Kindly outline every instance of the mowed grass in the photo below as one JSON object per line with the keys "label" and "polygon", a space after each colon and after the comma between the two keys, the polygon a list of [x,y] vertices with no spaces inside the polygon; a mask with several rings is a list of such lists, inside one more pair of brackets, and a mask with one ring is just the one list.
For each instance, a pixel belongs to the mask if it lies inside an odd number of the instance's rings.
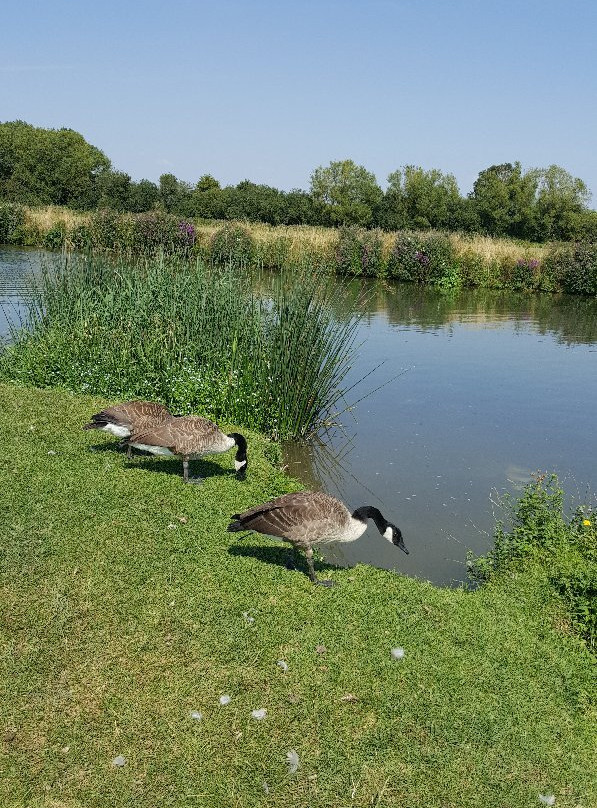
{"label": "mowed grass", "polygon": [[[444,588],[365,566],[328,572],[338,585],[332,589],[313,587],[302,573],[285,569],[286,547],[254,536],[241,541],[226,532],[229,514],[289,490],[293,484],[267,460],[275,455],[266,440],[250,434],[250,469],[245,483],[232,476],[232,453],[215,457],[195,467],[208,478],[201,488],[182,484],[179,461],[142,457],[129,462],[110,437],[80,428],[105,402],[61,392],[0,385],[1,676],[0,681],[0,806],[36,808],[207,806],[339,807],[363,806],[454,806],[539,806],[538,794],[555,794],[558,806],[595,806],[593,750],[595,735],[589,711],[591,660],[585,648],[566,629],[567,621],[540,576],[514,575],[473,592]],[[299,754],[299,769],[290,775],[284,760],[289,749]],[[404,659],[392,660],[391,648],[404,647]],[[417,536],[407,536],[410,552],[418,553]],[[252,709],[266,708],[264,720],[251,718]],[[118,754],[127,760],[123,767],[111,765]],[[218,704],[221,694],[231,695],[228,707]],[[193,709],[203,713],[200,722],[189,716]],[[384,541],[372,528],[368,540]],[[287,673],[275,663],[286,660]]]}

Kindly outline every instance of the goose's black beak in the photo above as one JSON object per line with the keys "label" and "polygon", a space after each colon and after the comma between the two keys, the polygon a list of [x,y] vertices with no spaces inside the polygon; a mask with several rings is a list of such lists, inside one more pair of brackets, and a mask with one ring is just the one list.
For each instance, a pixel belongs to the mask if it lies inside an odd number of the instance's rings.
{"label": "goose's black beak", "polygon": [[401,533],[398,531],[394,533],[393,544],[402,550],[407,554],[409,554],[409,550],[407,548],[405,544]]}

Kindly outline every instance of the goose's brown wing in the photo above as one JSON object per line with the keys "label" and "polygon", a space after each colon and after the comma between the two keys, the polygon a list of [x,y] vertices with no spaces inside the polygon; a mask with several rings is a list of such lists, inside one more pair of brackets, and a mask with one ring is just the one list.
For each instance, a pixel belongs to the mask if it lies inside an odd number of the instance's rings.
{"label": "goose's brown wing", "polygon": [[143,401],[131,401],[109,407],[92,416],[92,421],[103,421],[129,427],[134,426],[138,421],[152,420],[158,423],[164,422],[172,417],[169,411],[164,405],[153,402]]}
{"label": "goose's brown wing", "polygon": [[184,416],[180,417],[171,417],[167,422],[157,425],[151,425],[134,431],[128,442],[156,446],[163,446],[176,454],[187,455],[207,453],[222,434],[216,425],[207,419],[196,416]]}
{"label": "goose's brown wing", "polygon": [[344,523],[350,518],[350,514],[343,504],[331,496],[317,492],[298,492],[292,494],[288,494],[253,508],[237,516],[238,521],[243,528],[265,534],[295,541],[307,540],[316,536],[322,536]]}

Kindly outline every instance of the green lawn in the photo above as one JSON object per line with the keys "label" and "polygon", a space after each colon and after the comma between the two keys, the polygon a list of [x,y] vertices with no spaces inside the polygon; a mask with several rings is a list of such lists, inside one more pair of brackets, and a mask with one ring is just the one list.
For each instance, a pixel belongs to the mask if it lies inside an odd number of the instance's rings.
{"label": "green lawn", "polygon": [[[229,515],[285,491],[293,485],[266,459],[276,454],[264,439],[251,435],[248,479],[240,483],[231,473],[233,453],[214,458],[198,470],[209,476],[201,488],[182,484],[180,461],[141,457],[129,462],[110,437],[80,428],[104,402],[57,391],[41,391],[0,385],[1,678],[0,683],[0,806],[46,808],[158,808],[176,806],[309,808],[367,806],[518,808],[540,805],[538,794],[555,794],[557,807],[597,805],[592,755],[595,733],[589,712],[591,657],[574,636],[540,576],[511,575],[477,591],[450,590],[369,567],[331,571],[336,588],[312,587],[306,576],[284,567],[286,548],[253,536],[241,541],[225,531]],[[300,768],[290,775],[285,758],[289,749],[298,752]],[[391,648],[404,647],[404,659],[392,660]],[[268,711],[261,722],[250,716],[259,707]],[[118,754],[127,760],[120,769],[111,763]],[[228,706],[218,704],[222,693],[232,696]],[[417,553],[416,536],[411,536],[408,549]],[[200,721],[189,717],[193,709],[203,713]],[[384,541],[371,529],[370,541]],[[286,660],[287,673],[275,663]]]}

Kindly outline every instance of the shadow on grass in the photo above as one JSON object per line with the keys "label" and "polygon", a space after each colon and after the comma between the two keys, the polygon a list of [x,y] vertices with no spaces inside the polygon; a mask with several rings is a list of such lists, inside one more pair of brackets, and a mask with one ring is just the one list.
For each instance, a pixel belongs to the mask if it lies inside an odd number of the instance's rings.
{"label": "shadow on grass", "polygon": [[[175,456],[164,458],[133,449],[133,456],[127,463],[126,468],[140,468],[147,471],[175,475],[182,477],[183,473],[182,464],[182,458]],[[228,476],[237,477],[234,468],[226,469],[211,461],[204,459],[190,460],[189,467],[189,476],[205,478],[221,476]],[[89,450],[95,452],[110,452],[116,454],[126,454],[126,447],[121,447],[118,442],[104,443],[88,446]]]}
{"label": "shadow on grass", "polygon": [[[291,547],[282,546],[267,547],[255,545],[237,544],[228,548],[228,554],[236,556],[252,557],[265,564],[270,564],[283,567],[290,570],[295,570],[308,576],[308,568],[304,557],[301,552],[296,551]],[[314,558],[314,566],[317,571],[335,570],[337,567]]]}

